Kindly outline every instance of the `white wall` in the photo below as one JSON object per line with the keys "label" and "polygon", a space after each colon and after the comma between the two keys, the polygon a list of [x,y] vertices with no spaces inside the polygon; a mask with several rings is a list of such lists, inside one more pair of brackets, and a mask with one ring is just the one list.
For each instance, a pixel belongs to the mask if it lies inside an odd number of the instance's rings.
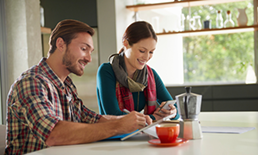
{"label": "white wall", "polygon": [[[148,63],[151,67],[155,69],[158,73],[165,85],[180,84],[184,84],[183,61],[183,40],[182,36],[178,35],[158,35],[158,40],[156,49],[152,58]],[[151,10],[139,11],[139,18],[148,22],[152,24],[156,32],[160,33],[165,30],[166,32],[171,31],[179,31],[179,22],[181,17],[181,13],[182,7],[171,7],[169,8],[157,9]],[[153,17],[158,19],[158,27],[153,19]]]}
{"label": "white wall", "polygon": [[39,0],[6,0],[6,7],[7,41],[8,76],[9,80],[9,86],[14,82],[19,75],[30,67],[38,63],[42,56],[41,34],[40,29],[40,19],[39,4]]}
{"label": "white wall", "polygon": [[115,1],[113,0],[97,0],[97,9],[98,27],[98,31],[99,37],[98,35],[99,49],[100,52],[99,57],[99,64],[101,64],[108,61],[108,58],[111,54],[116,52],[117,51],[116,46],[116,24],[115,5]]}
{"label": "white wall", "polygon": [[[109,56],[114,53],[118,52],[122,47],[122,36],[127,26],[134,22],[134,17],[133,19],[134,12],[126,9],[126,5],[132,5],[134,0],[97,0],[98,19],[99,39],[99,54],[100,64],[107,61]],[[158,40],[157,47],[154,53],[154,57],[147,63],[156,70],[159,74],[166,85],[177,84],[183,84],[183,65],[182,36],[176,35],[167,35],[165,36],[158,36]],[[181,15],[181,8],[177,7],[169,8],[156,10],[146,11],[139,11],[139,17],[143,20],[147,21],[152,24],[152,17],[159,16],[160,27],[159,32],[163,32],[163,28],[167,31],[172,31],[178,29],[178,22]]]}
{"label": "white wall", "polygon": [[133,17],[134,13],[133,12],[126,9],[125,8],[126,5],[131,4],[131,0],[117,0],[115,1],[116,17],[116,28],[117,26],[116,33],[116,37],[117,49],[117,53],[122,47],[122,40],[123,32],[124,34],[126,28],[133,22],[134,22],[134,18]]}
{"label": "white wall", "polygon": [[[40,29],[40,23],[39,0],[2,0],[1,4],[5,4],[4,8],[6,9],[0,11],[5,13],[1,15],[5,22],[4,31],[7,37],[2,39],[7,41],[6,42],[4,50],[0,51],[1,53],[1,74],[5,75],[1,75],[2,85],[1,89],[2,97],[1,101],[3,114],[1,115],[5,118],[6,108],[5,103],[9,89],[12,84],[17,78],[20,74],[39,62],[42,56],[41,34]],[[3,120],[2,124],[5,124],[5,119]]]}
{"label": "white wall", "polygon": [[4,0],[0,0],[0,124],[3,124],[5,116],[5,105],[1,103],[5,103],[5,97],[3,96],[7,96],[7,91],[4,91],[8,89],[7,86],[8,81],[7,72],[6,63],[7,65],[6,56],[7,53],[3,51],[6,51],[6,33],[5,16],[5,12],[4,5],[5,7],[5,2]]}
{"label": "white wall", "polygon": [[133,12],[129,11],[125,9],[125,5],[132,4],[133,0],[97,0],[97,15],[98,19],[99,41],[99,63],[101,64],[104,62],[108,62],[108,57],[112,54],[117,53],[122,47],[122,36],[126,28],[129,24],[133,22]]}

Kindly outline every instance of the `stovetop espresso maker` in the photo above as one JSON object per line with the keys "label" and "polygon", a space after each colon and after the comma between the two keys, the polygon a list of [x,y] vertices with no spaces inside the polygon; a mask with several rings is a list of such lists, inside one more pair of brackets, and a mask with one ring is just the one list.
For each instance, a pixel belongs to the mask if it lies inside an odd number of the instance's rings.
{"label": "stovetop espresso maker", "polygon": [[182,119],[182,121],[180,121],[180,132],[179,137],[187,139],[201,139],[202,137],[202,133],[200,123],[198,119],[198,114],[200,113],[201,107],[202,95],[199,95],[191,92],[191,87],[185,87],[186,91],[185,93],[181,94],[176,96],[178,111]]}

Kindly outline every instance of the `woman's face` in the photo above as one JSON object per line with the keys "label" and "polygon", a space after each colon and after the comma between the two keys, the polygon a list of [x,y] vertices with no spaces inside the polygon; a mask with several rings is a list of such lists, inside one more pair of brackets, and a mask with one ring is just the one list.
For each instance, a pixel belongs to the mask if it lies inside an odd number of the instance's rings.
{"label": "woman's face", "polygon": [[138,69],[139,70],[143,69],[146,63],[152,58],[153,54],[154,51],[156,47],[156,43],[157,43],[154,39],[150,37],[150,38],[143,39],[136,43],[131,46],[130,46],[126,40],[124,43],[125,62],[126,64],[127,72],[134,72]]}

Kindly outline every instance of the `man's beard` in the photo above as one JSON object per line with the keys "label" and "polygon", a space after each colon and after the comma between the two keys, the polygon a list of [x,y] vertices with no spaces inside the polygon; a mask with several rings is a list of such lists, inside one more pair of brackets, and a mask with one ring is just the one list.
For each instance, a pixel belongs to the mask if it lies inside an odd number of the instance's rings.
{"label": "man's beard", "polygon": [[[76,60],[72,54],[71,53],[69,49],[68,50],[68,46],[63,57],[62,63],[64,64],[62,65],[65,65],[67,70],[71,73],[73,73],[78,76],[79,76],[83,75],[84,71],[80,69],[80,70],[77,69],[76,64]],[[73,62],[74,60],[75,64],[73,66]]]}

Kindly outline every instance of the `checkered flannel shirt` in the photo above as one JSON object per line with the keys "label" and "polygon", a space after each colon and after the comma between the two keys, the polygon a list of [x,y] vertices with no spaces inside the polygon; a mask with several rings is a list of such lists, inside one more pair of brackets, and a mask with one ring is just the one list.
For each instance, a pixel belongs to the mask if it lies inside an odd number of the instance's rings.
{"label": "checkered flannel shirt", "polygon": [[42,149],[47,147],[46,140],[58,121],[60,120],[89,123],[95,123],[100,119],[101,115],[95,113],[84,106],[80,98],[78,98],[76,88],[68,76],[63,83],[48,65],[43,58],[39,63],[21,75],[12,86],[8,95],[7,104],[7,145],[5,150],[5,154],[23,154]]}

